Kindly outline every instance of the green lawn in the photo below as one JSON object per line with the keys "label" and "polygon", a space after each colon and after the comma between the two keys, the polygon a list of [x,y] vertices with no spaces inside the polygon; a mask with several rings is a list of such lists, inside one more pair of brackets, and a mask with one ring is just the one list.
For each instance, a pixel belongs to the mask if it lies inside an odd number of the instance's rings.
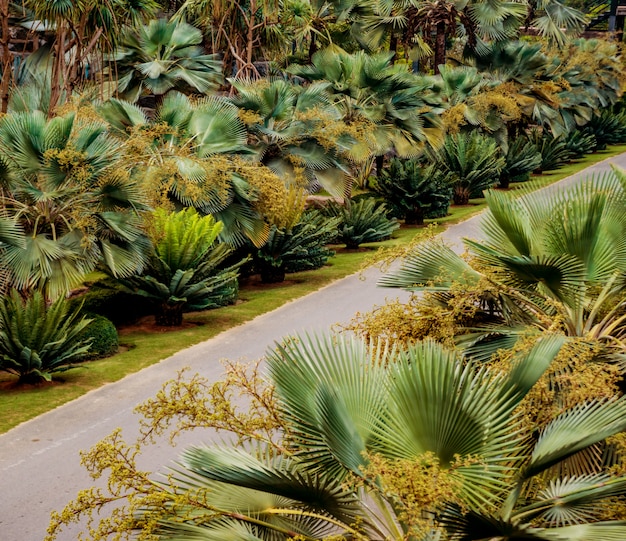
{"label": "green lawn", "polygon": [[[113,357],[92,362],[57,376],[55,384],[36,387],[15,389],[13,385],[15,378],[8,375],[0,375],[0,433],[80,396],[88,391],[118,380],[129,374],[156,363],[185,348],[213,337],[223,331],[251,320],[255,317],[314,291],[332,282],[358,271],[368,260],[368,251],[350,252],[339,250],[324,269],[288,275],[286,284],[261,287],[254,285],[241,288],[239,302],[235,305],[201,313],[187,314],[184,321],[195,324],[179,330],[164,332],[148,332],[137,330],[121,334],[120,341],[123,345],[122,351]],[[533,185],[539,187],[558,181],[588,166],[626,151],[626,145],[620,145],[592,155],[557,171],[535,177]],[[484,200],[473,200],[471,206],[452,208],[449,217],[437,220],[440,227],[466,219],[484,208]],[[379,244],[391,247],[405,245],[424,229],[402,228],[397,231],[392,240]],[[364,246],[374,248],[374,244]]]}

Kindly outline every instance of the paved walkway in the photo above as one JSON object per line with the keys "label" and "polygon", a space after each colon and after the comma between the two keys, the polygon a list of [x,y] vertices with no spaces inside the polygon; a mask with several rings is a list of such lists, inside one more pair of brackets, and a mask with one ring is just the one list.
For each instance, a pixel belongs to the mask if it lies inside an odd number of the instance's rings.
{"label": "paved walkway", "polygon": [[[24,424],[0,437],[0,541],[41,541],[45,535],[50,511],[59,510],[82,489],[93,484],[79,464],[79,450],[88,448],[120,426],[129,442],[137,432],[137,419],[133,412],[135,405],[156,394],[164,382],[186,366],[212,380],[220,379],[222,372],[220,359],[254,360],[262,357],[267,348],[288,334],[328,330],[333,323],[349,321],[357,311],[366,311],[390,298],[406,298],[406,293],[376,287],[376,281],[380,275],[376,269],[369,269],[363,277],[356,275],[348,277],[203,343],[182,351],[155,365],[95,391]],[[174,460],[184,445],[209,439],[211,435],[200,430],[186,436],[175,450],[164,443],[151,447],[141,461],[141,468],[156,470]],[[462,237],[477,237],[478,216],[449,228],[442,236],[458,247]],[[607,170],[614,163],[626,168],[626,154],[604,161],[558,184],[565,185],[591,174]],[[68,530],[61,537],[61,541],[76,541],[76,531]]]}

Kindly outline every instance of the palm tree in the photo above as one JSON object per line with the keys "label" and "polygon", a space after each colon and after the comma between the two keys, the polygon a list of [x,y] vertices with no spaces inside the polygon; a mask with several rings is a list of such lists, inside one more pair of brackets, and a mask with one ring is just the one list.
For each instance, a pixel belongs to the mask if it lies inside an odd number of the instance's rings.
{"label": "palm tree", "polygon": [[1,205],[4,215],[13,218],[25,235],[22,243],[3,246],[0,255],[0,265],[6,276],[5,286],[21,289],[42,288],[51,299],[66,293],[101,262],[115,275],[130,275],[142,266],[148,244],[142,229],[138,212],[145,208],[145,203],[135,183],[116,168],[122,150],[119,144],[108,135],[106,124],[95,121],[85,121],[74,113],[48,120],[43,112],[9,114],[0,120]]}
{"label": "palm tree", "polygon": [[407,50],[413,50],[414,58],[434,56],[433,61],[434,72],[438,73],[439,66],[445,64],[446,46],[446,38],[457,35],[457,29],[461,29],[472,49],[484,41],[502,41],[511,38],[517,33],[526,13],[526,7],[522,4],[506,1],[490,2],[488,6],[485,2],[451,2],[444,0],[398,0],[390,2],[382,0],[366,0],[353,26],[353,35],[369,50],[377,50],[388,37],[391,44],[390,49],[395,53],[395,45],[400,41]]}
{"label": "palm tree", "polygon": [[133,103],[142,96],[148,94],[161,97],[170,90],[193,91],[204,94],[217,87],[221,79],[221,64],[217,56],[202,54],[202,33],[196,28],[184,22],[169,22],[164,19],[155,19],[143,26],[126,28],[120,41],[120,46],[116,52],[114,69],[117,76],[117,90],[120,97]]}
{"label": "palm tree", "polygon": [[[550,467],[626,428],[624,399],[585,404],[557,416],[536,438],[530,437],[534,428],[521,423],[514,411],[558,353],[562,340],[547,336],[517,360],[508,375],[462,363],[455,354],[432,342],[418,343],[403,351],[380,344],[369,345],[349,336],[320,337],[302,336],[289,340],[269,353],[268,362],[284,426],[283,440],[272,445],[194,447],[185,451],[169,478],[172,485],[162,488],[166,502],[144,509],[137,524],[166,539],[222,539],[233,536],[254,539],[320,539],[337,536],[354,539],[432,539],[436,516],[455,539],[483,539],[499,536],[529,539],[578,538],[587,531],[625,535],[626,525],[621,521],[601,521],[602,510],[626,490],[626,477],[600,474],[577,479],[552,476]],[[542,474],[559,489],[518,503],[519,493]],[[550,516],[564,516],[564,498],[573,517],[579,510],[577,526]],[[541,520],[531,528],[523,525],[536,517]]]}
{"label": "palm tree", "polygon": [[326,82],[332,101],[341,113],[343,121],[350,124],[366,123],[366,128],[370,133],[370,146],[375,156],[381,156],[392,151],[402,157],[416,156],[423,149],[425,142],[438,147],[442,136],[437,96],[431,90],[433,82],[430,78],[419,77],[391,65],[391,53],[369,55],[362,51],[352,54],[333,48],[328,48],[313,54],[311,65],[303,66],[291,65],[288,71],[311,82]]}
{"label": "palm tree", "polygon": [[23,7],[32,13],[33,20],[42,21],[54,30],[54,39],[50,48],[52,54],[48,66],[51,91],[50,102],[50,116],[58,104],[64,91],[67,97],[72,95],[73,89],[86,80],[94,70],[94,66],[101,65],[104,55],[114,53],[119,43],[119,38],[125,25],[135,25],[154,14],[158,6],[154,0],[139,0],[132,2],[110,2],[106,0],[92,0],[88,2],[70,2],[63,0],[52,0],[45,2],[34,0],[23,0]]}
{"label": "palm tree", "polygon": [[111,99],[99,109],[120,139],[140,148],[141,152],[129,166],[133,169],[133,175],[143,179],[146,191],[152,195],[155,206],[174,203],[178,207],[193,207],[204,214],[211,214],[224,225],[219,238],[233,246],[242,246],[248,239],[256,246],[260,246],[267,240],[268,228],[260,209],[261,202],[253,181],[259,178],[266,179],[278,188],[284,188],[283,181],[261,165],[246,159],[245,155],[252,153],[246,145],[247,137],[245,125],[239,117],[237,108],[224,99],[209,97],[193,105],[185,95],[171,91],[156,110],[156,121],[149,120],[143,111],[135,105],[119,100]]}
{"label": "palm tree", "polygon": [[239,80],[230,80],[237,93],[231,100],[247,117],[248,142],[260,162],[290,183],[312,189],[320,185],[333,195],[342,196],[346,190],[349,172],[347,158],[356,141],[349,128],[342,123],[337,111],[326,99],[326,84],[317,84],[302,88],[281,80],[266,81],[255,83]]}
{"label": "palm tree", "polygon": [[624,172],[615,170],[614,174],[590,179],[567,191],[526,193],[521,199],[499,192],[486,192],[489,209],[481,224],[484,241],[464,240],[470,255],[468,260],[437,241],[426,243],[408,256],[400,269],[384,277],[380,282],[383,286],[435,291],[434,301],[446,307],[457,284],[463,284],[463,288],[477,290],[480,301],[473,316],[462,324],[461,334],[470,332],[466,341],[473,345],[472,354],[487,360],[499,347],[515,342],[529,328],[556,331],[573,338],[591,341],[599,345],[598,359],[620,360],[626,348],[626,319],[620,314],[623,307],[622,293],[626,266],[626,220],[621,210],[625,201]]}

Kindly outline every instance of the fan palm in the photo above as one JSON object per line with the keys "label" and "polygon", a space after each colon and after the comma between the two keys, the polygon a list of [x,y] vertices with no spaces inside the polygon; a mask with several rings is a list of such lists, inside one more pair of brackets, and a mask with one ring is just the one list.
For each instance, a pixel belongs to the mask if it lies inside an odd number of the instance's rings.
{"label": "fan palm", "polygon": [[120,97],[134,103],[144,94],[162,96],[172,89],[193,91],[205,94],[217,87],[221,78],[221,64],[216,55],[204,55],[201,47],[202,33],[198,29],[184,22],[169,22],[164,19],[154,19],[144,26],[128,27],[124,32],[120,41],[120,46],[115,55],[115,68],[118,76],[117,87]]}
{"label": "fan palm", "polygon": [[[605,355],[611,358],[620,358],[625,350],[626,322],[621,314],[623,307],[622,292],[626,266],[626,220],[622,211],[626,196],[623,172],[616,171],[611,175],[588,179],[580,185],[566,191],[527,193],[523,198],[515,198],[500,192],[486,192],[489,209],[481,224],[483,241],[464,240],[471,257],[466,259],[437,241],[427,243],[408,256],[401,268],[383,278],[380,285],[418,290],[437,290],[437,298],[445,303],[455,283],[485,290],[483,301],[473,319],[482,335],[517,336],[520,327],[531,325],[536,329],[556,329],[568,336],[592,340],[602,346]],[[491,340],[484,346],[489,354],[495,352],[501,341]]]}
{"label": "fan palm", "polygon": [[347,128],[342,125],[337,110],[329,104],[326,95],[327,84],[312,85],[304,89],[282,80],[255,82],[230,80],[237,93],[230,101],[251,118],[247,124],[249,144],[255,151],[260,162],[288,181],[311,188],[319,184],[333,195],[342,196],[346,191],[349,170],[346,164],[346,157],[355,141]]}
{"label": "fan palm", "polygon": [[437,74],[439,66],[445,64],[446,38],[461,33],[468,36],[469,45],[475,47],[480,40],[499,41],[509,39],[517,33],[526,13],[525,5],[516,2],[500,1],[487,3],[462,1],[458,2],[422,0],[397,0],[392,2],[381,0],[368,0],[362,3],[362,8],[355,20],[352,34],[369,50],[377,50],[388,37],[392,44],[400,41],[407,50],[413,50],[414,57],[429,57],[434,54],[433,66]]}
{"label": "fan palm", "polygon": [[2,195],[1,204],[5,215],[14,219],[26,235],[21,245],[4,246],[0,254],[0,264],[7,277],[6,285],[19,289],[42,288],[51,299],[63,295],[102,261],[114,275],[130,275],[142,266],[148,244],[140,226],[138,211],[146,207],[137,186],[115,167],[122,152],[120,145],[107,133],[107,124],[95,121],[84,121],[72,113],[48,121],[42,111],[19,113],[6,116],[0,120],[0,152]]}
{"label": "fan palm", "polygon": [[[227,446],[188,448],[170,478],[177,503],[146,510],[141,523],[156,524],[156,532],[164,539],[224,539],[232,536],[253,539],[286,539],[295,537],[310,540],[339,536],[356,539],[405,539],[412,535],[426,538],[433,525],[431,512],[448,508],[443,520],[453,535],[462,530],[460,526],[501,509],[494,528],[539,506],[515,507],[517,487],[573,454],[626,428],[626,401],[622,399],[580,407],[556,417],[535,442],[528,438],[533,427],[524,426],[513,412],[557,354],[563,340],[547,336],[519,358],[508,376],[460,362],[453,353],[432,342],[418,343],[403,351],[344,336],[315,337],[305,336],[289,340],[269,353],[268,362],[285,428],[284,441],[273,447],[231,448]],[[625,493],[626,479],[597,475],[565,490],[572,508]],[[624,523],[617,521],[565,527],[557,523],[541,530],[543,540],[607,526],[624,535]],[[558,513],[562,502],[557,496],[543,498],[540,514]],[[438,500],[437,484],[454,487],[444,500]],[[451,520],[456,503],[466,510]],[[390,473],[399,482],[389,487]],[[567,480],[553,481],[565,488]],[[592,513],[584,521],[596,521]]]}
{"label": "fan palm", "polygon": [[[221,98],[207,98],[193,105],[185,95],[171,91],[157,109],[155,122],[149,120],[140,108],[128,102],[113,99],[104,104],[100,111],[118,137],[126,141],[136,141],[142,152],[130,166],[136,176],[144,179],[147,191],[155,197],[155,205],[163,204],[159,199],[161,193],[180,207],[192,207],[204,214],[210,214],[225,225],[219,237],[233,246],[240,246],[250,239],[257,247],[267,240],[268,229],[258,208],[259,198],[250,176],[260,177],[269,172],[248,162],[247,168],[239,155],[251,152],[246,146],[247,136],[245,126],[239,118],[237,108]],[[283,183],[276,176],[269,180],[280,187]]]}
{"label": "fan palm", "polygon": [[332,101],[340,111],[344,121],[349,124],[366,121],[370,133],[372,150],[376,156],[392,151],[402,157],[416,156],[427,142],[435,146],[441,142],[441,128],[438,116],[438,101],[436,95],[430,91],[432,80],[414,75],[393,67],[391,63],[391,53],[368,55],[362,51],[352,54],[332,48],[328,48],[314,54],[309,66],[290,65],[289,72],[310,81],[329,83],[328,90]]}

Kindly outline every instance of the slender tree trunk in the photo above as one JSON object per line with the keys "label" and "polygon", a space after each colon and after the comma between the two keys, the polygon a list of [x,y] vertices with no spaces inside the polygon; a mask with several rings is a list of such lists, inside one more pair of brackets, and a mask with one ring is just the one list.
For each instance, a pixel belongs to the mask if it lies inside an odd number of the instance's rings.
{"label": "slender tree trunk", "polygon": [[397,54],[398,40],[397,36],[392,35],[390,38],[390,52],[393,52],[393,55],[391,59],[391,63],[394,64],[397,58]]}
{"label": "slender tree trunk", "polygon": [[380,177],[381,174],[384,166],[384,155],[378,155],[375,157],[376,173],[376,177]]}
{"label": "slender tree trunk", "polygon": [[311,62],[313,54],[316,52],[317,48],[316,35],[312,33],[310,39],[309,47],[308,52],[308,58],[309,62]]}
{"label": "slender tree trunk", "polygon": [[61,23],[58,28],[55,42],[53,48],[54,53],[53,66],[50,85],[51,85],[50,102],[49,106],[48,117],[54,116],[54,111],[60,100],[64,84],[63,79],[65,60],[65,53],[66,29],[65,25]]}
{"label": "slender tree trunk", "polygon": [[434,67],[433,67],[435,75],[439,74],[439,65],[445,64],[446,58],[446,27],[445,22],[439,22],[436,26],[435,49],[434,63]]}
{"label": "slender tree trunk", "polygon": [[9,0],[0,0],[0,18],[1,22],[0,29],[1,34],[0,45],[0,61],[2,72],[2,78],[0,84],[0,108],[1,112],[6,113],[8,108],[9,92],[11,88],[13,77],[13,57],[11,53],[9,45],[11,40],[9,22]]}

